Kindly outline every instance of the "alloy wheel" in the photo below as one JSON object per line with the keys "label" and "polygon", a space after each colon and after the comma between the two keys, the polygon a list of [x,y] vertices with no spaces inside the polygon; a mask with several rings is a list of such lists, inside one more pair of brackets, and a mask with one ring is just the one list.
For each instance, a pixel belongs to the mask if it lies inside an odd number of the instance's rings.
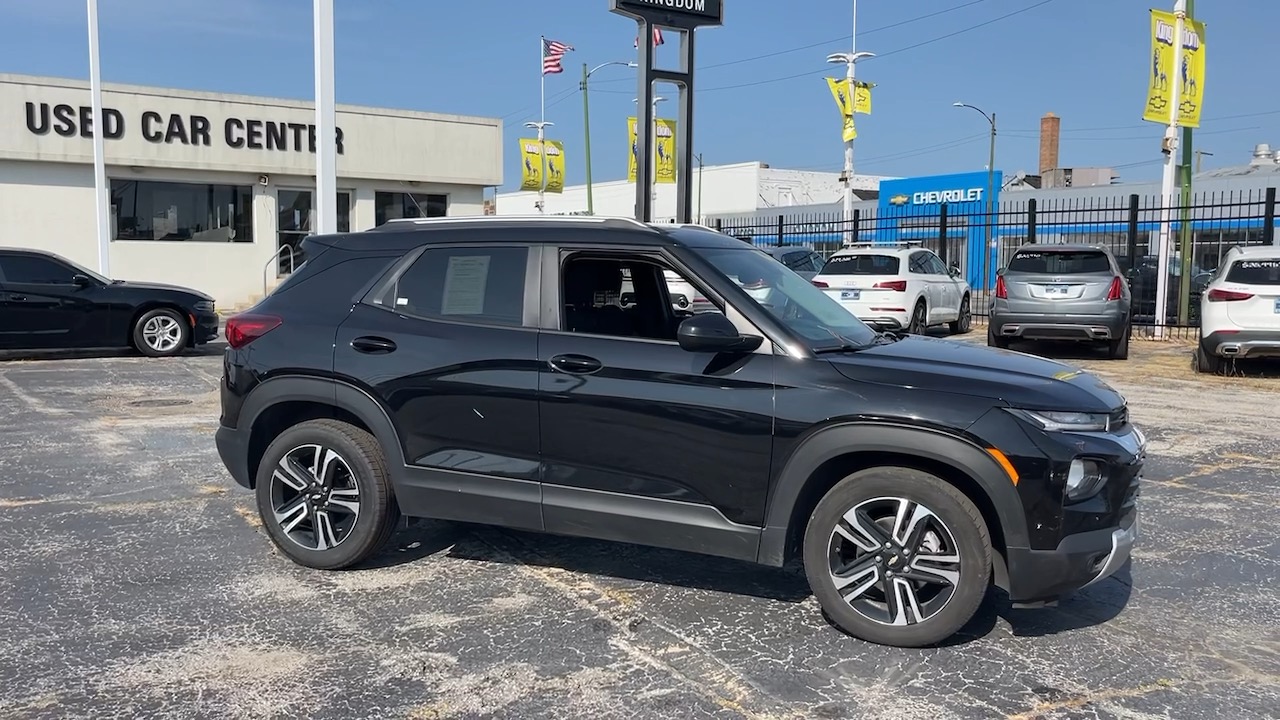
{"label": "alloy wheel", "polygon": [[970,302],[967,298],[962,301],[958,327],[961,332],[968,332],[971,327],[972,321],[972,315]]}
{"label": "alloy wheel", "polygon": [[908,333],[913,334],[922,335],[927,333],[926,310],[925,305],[917,305],[913,313],[911,321],[908,328]]}
{"label": "alloy wheel", "polygon": [[284,535],[301,547],[313,551],[323,551],[337,547],[349,536],[359,516],[360,508],[360,494],[355,476],[346,460],[334,449],[308,443],[292,449],[281,458],[272,475],[270,499],[274,517]]}
{"label": "alloy wheel", "polygon": [[828,555],[830,578],[841,598],[863,617],[880,624],[892,626],[914,625],[927,621],[941,612],[955,593],[961,578],[961,558],[954,535],[938,515],[923,504],[896,497],[880,497],[862,502],[846,512],[836,524],[831,534]]}
{"label": "alloy wheel", "polygon": [[183,329],[177,320],[167,315],[157,315],[147,319],[142,328],[142,336],[147,345],[153,350],[160,353],[167,353],[175,350],[182,341]]}

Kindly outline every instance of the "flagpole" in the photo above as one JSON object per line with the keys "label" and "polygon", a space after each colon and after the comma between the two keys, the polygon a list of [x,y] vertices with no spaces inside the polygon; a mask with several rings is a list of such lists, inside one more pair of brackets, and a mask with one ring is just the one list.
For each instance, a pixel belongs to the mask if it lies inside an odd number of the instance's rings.
{"label": "flagpole", "polygon": [[540,121],[538,127],[538,138],[541,165],[538,204],[539,213],[545,213],[545,197],[546,175],[547,166],[545,148],[545,82],[546,70],[544,64],[544,58],[546,51],[546,45],[545,36],[540,36],[539,49],[540,93]]}

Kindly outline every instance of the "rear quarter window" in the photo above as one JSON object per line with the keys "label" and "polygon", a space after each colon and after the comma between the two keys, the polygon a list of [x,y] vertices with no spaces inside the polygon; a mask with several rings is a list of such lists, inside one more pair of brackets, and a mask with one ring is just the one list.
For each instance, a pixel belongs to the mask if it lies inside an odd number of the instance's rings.
{"label": "rear quarter window", "polygon": [[1095,251],[1018,251],[1010,261],[1007,270],[1011,272],[1058,275],[1107,273],[1111,272],[1111,265],[1106,253]]}
{"label": "rear quarter window", "polygon": [[1230,267],[1225,278],[1227,282],[1252,285],[1280,285],[1280,258],[1266,258],[1264,259],[1246,259],[1238,260]]}
{"label": "rear quarter window", "polygon": [[825,275],[895,275],[899,273],[900,261],[898,257],[889,255],[881,255],[862,254],[858,255],[838,255],[831,257],[821,269],[821,273]]}

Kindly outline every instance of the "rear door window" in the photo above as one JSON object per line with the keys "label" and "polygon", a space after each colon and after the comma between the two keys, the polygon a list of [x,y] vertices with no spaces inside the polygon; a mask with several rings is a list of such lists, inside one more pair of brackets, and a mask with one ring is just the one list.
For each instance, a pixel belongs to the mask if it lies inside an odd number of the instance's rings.
{"label": "rear door window", "polygon": [[1020,251],[1014,255],[1006,269],[1010,272],[1059,275],[1111,273],[1110,261],[1105,253],[1097,251]]}
{"label": "rear door window", "polygon": [[1232,264],[1226,275],[1226,282],[1250,285],[1261,285],[1280,286],[1280,258],[1267,258],[1263,259],[1245,259],[1239,260]]}
{"label": "rear door window", "polygon": [[519,327],[523,322],[528,249],[523,247],[480,247],[450,248],[428,248],[406,268],[386,281],[372,293],[370,303],[397,312],[422,318]]}
{"label": "rear door window", "polygon": [[858,255],[838,255],[831,257],[821,269],[821,273],[825,275],[899,275],[899,257],[888,255],[860,254]]}

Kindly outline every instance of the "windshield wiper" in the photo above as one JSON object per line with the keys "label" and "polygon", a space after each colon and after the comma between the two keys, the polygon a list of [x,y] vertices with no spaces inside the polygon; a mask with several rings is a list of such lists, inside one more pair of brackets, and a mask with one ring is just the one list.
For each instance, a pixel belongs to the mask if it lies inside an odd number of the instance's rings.
{"label": "windshield wiper", "polygon": [[844,343],[840,345],[813,350],[814,354],[825,354],[847,352],[856,352],[867,348],[870,345],[862,345],[850,343]]}

